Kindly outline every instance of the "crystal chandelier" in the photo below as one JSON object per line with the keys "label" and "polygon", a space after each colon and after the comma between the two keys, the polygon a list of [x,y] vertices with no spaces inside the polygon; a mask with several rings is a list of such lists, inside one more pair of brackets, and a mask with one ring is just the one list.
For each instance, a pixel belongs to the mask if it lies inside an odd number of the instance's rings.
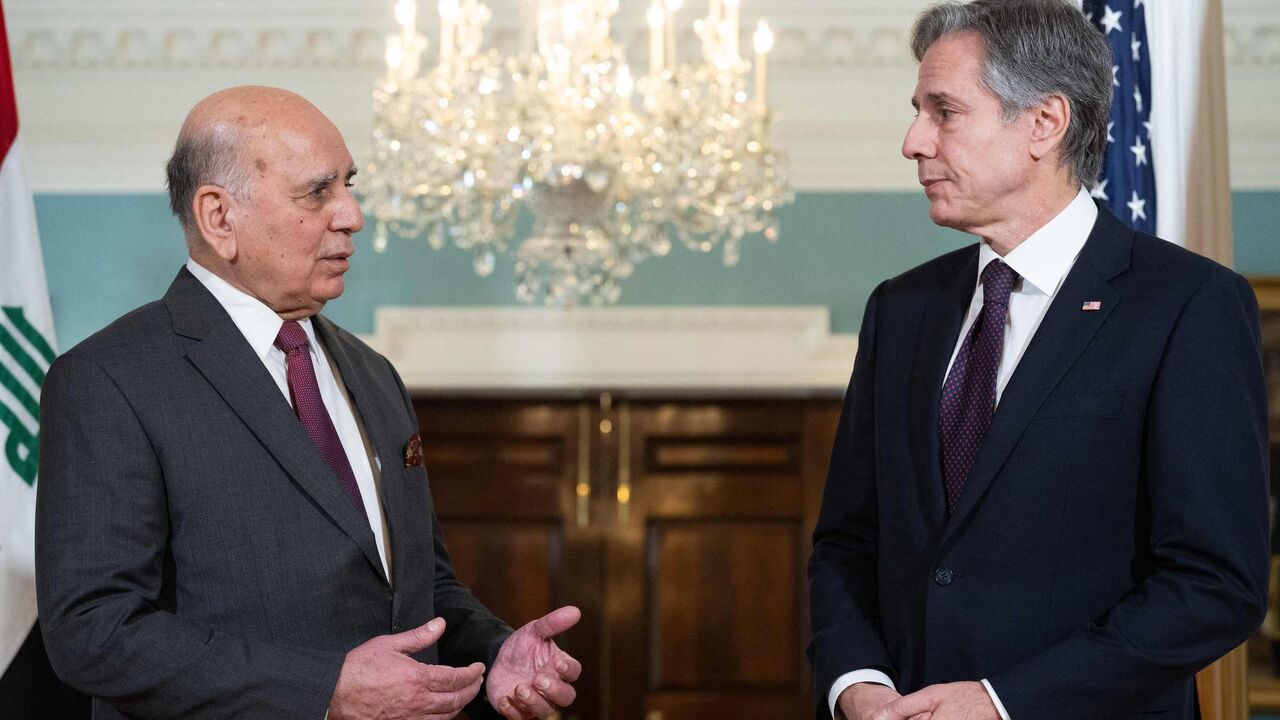
{"label": "crystal chandelier", "polygon": [[721,248],[726,266],[737,265],[744,236],[757,232],[777,241],[776,209],[794,199],[784,176],[784,158],[768,144],[772,115],[767,98],[767,62],[774,36],[762,20],[754,35],[754,64],[741,57],[739,49],[739,0],[710,0],[706,16],[693,23],[700,53],[695,62],[678,62],[676,16],[685,0],[655,0],[647,14],[650,41],[647,73],[636,80],[621,47],[609,34],[619,0],[520,0],[520,48],[513,57],[482,48],[484,28],[493,15],[479,0],[439,0],[440,35],[436,65],[420,67],[428,43],[416,29],[416,0],[398,0],[395,9],[400,31],[388,38],[386,75],[374,88],[373,150],[364,208],[376,222],[374,249],[385,250],[391,234],[404,238],[425,236],[433,249],[451,244],[474,254],[475,271],[483,277],[493,273],[497,256],[510,248],[520,207],[527,206],[534,217],[533,233],[514,249],[517,299],[557,306],[614,303],[637,262],[668,254],[675,241],[702,253]]}

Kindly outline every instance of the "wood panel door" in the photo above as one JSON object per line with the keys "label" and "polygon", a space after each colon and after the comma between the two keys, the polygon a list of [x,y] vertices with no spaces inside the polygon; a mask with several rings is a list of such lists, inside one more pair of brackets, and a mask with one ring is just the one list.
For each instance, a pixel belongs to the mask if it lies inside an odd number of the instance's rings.
{"label": "wood panel door", "polygon": [[614,525],[607,539],[608,710],[611,720],[686,720],[714,717],[775,719],[812,717],[811,671],[804,655],[808,632],[805,566],[838,411],[838,403],[795,401],[753,402],[647,402],[622,403],[616,409],[614,449],[619,460]]}
{"label": "wood panel door", "polygon": [[802,651],[808,634],[804,567],[839,408],[835,400],[709,401],[616,401],[607,393],[589,400],[421,400],[417,404],[426,462],[443,530],[460,578],[497,614],[517,626],[567,602],[583,608],[583,622],[565,637],[563,646],[584,662],[578,701],[563,713],[566,720],[692,720],[696,718],[811,718],[810,672]]}
{"label": "wood panel door", "polygon": [[[587,506],[580,508],[578,485],[589,476],[592,435],[588,432],[589,406],[578,401],[429,400],[415,400],[423,442],[424,457],[439,518],[458,577],[497,615],[516,628],[560,606],[573,603],[583,610],[583,620],[561,639],[561,646],[591,670],[600,668],[599,641],[603,635],[603,546],[599,528],[590,526]],[[579,699],[563,716],[568,720],[594,720],[601,702],[599,672],[587,672],[576,685]]]}

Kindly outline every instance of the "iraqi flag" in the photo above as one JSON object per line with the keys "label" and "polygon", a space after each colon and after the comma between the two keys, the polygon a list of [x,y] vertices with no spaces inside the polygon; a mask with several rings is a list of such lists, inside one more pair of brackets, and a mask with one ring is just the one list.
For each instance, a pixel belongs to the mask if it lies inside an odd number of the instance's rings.
{"label": "iraqi flag", "polygon": [[46,372],[54,357],[54,331],[32,196],[24,175],[12,69],[3,18],[3,9],[0,5],[0,158],[0,292],[0,673],[7,669],[31,631],[37,617],[34,578],[34,519],[36,499],[40,389]]}

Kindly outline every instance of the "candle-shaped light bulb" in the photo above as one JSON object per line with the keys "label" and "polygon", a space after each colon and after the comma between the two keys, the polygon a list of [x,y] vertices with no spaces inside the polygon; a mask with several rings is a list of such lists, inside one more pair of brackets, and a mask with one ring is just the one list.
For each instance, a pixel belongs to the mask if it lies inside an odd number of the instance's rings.
{"label": "candle-shaped light bulb", "polygon": [[665,19],[665,15],[663,7],[659,0],[654,0],[647,12],[647,17],[648,23],[651,29],[656,28],[660,28],[664,25]]}
{"label": "candle-shaped light bulb", "polygon": [[775,38],[766,21],[761,20],[758,25],[753,38],[754,49],[756,54],[755,58],[756,84],[755,94],[756,112],[763,117],[767,114],[768,104],[768,53],[773,49]]}
{"label": "candle-shaped light bulb", "polygon": [[456,36],[456,27],[461,15],[461,11],[458,0],[439,0],[439,14],[441,18],[440,62],[450,61],[454,52]]}
{"label": "candle-shaped light bulb", "polygon": [[723,32],[726,50],[731,62],[736,62],[739,56],[739,11],[741,0],[724,0],[724,7]]}
{"label": "candle-shaped light bulb", "polygon": [[660,0],[654,0],[647,13],[647,18],[650,29],[649,70],[650,75],[654,77],[660,77],[664,67],[664,27],[666,14]]}
{"label": "candle-shaped light bulb", "polygon": [[404,55],[402,42],[400,37],[396,36],[387,37],[387,44],[385,52],[385,59],[388,70],[393,72],[399,70],[403,61]]}
{"label": "candle-shaped light bulb", "polygon": [[628,101],[633,93],[634,89],[634,80],[628,65],[623,64],[619,68],[616,81],[616,89],[618,94]]}
{"label": "candle-shaped light bulb", "polygon": [[460,18],[461,10],[458,0],[440,0],[439,5],[439,13],[443,22],[452,23],[457,23]]}
{"label": "candle-shaped light bulb", "polygon": [[760,20],[753,37],[753,43],[756,54],[768,54],[774,46],[775,38],[766,21]]}
{"label": "candle-shaped light bulb", "polygon": [[403,27],[408,27],[412,28],[416,23],[416,0],[399,0],[395,7],[395,16],[398,23]]}

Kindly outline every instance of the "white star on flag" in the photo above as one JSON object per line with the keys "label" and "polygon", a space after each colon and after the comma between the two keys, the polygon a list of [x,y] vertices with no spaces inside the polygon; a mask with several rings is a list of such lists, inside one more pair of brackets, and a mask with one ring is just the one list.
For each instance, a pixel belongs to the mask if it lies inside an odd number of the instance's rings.
{"label": "white star on flag", "polygon": [[1112,79],[1114,87],[1119,87],[1120,83],[1118,78],[1118,74],[1119,66],[1113,64],[1112,69],[1113,78]]}
{"label": "white star on flag", "polygon": [[1143,113],[1143,98],[1140,90],[1135,86],[1133,97],[1135,101],[1137,110],[1139,113]]}
{"label": "white star on flag", "polygon": [[1138,62],[1140,59],[1140,49],[1143,43],[1137,39],[1136,35],[1131,35],[1131,43],[1130,45],[1132,53],[1132,58],[1134,62]]}
{"label": "white star on flag", "polygon": [[1115,139],[1112,133],[1113,128],[1115,123],[1113,121],[1109,121],[1107,127],[1107,143],[1114,143]]}
{"label": "white star on flag", "polygon": [[1148,163],[1147,154],[1147,147],[1143,143],[1141,137],[1136,137],[1136,144],[1130,147],[1130,150],[1135,154],[1135,162],[1138,167]]}
{"label": "white star on flag", "polygon": [[1140,218],[1144,220],[1146,219],[1145,209],[1146,199],[1140,199],[1136,191],[1133,191],[1131,200],[1127,204],[1132,213],[1131,222],[1135,222]]}
{"label": "white star on flag", "polygon": [[1110,200],[1105,191],[1105,189],[1109,181],[1108,179],[1103,179],[1096,183],[1090,193],[1092,197],[1106,201]]}
{"label": "white star on flag", "polygon": [[1109,6],[1105,6],[1104,11],[1104,16],[1102,22],[1107,34],[1113,31],[1119,31],[1123,29],[1120,23],[1122,13],[1118,11],[1113,11]]}

